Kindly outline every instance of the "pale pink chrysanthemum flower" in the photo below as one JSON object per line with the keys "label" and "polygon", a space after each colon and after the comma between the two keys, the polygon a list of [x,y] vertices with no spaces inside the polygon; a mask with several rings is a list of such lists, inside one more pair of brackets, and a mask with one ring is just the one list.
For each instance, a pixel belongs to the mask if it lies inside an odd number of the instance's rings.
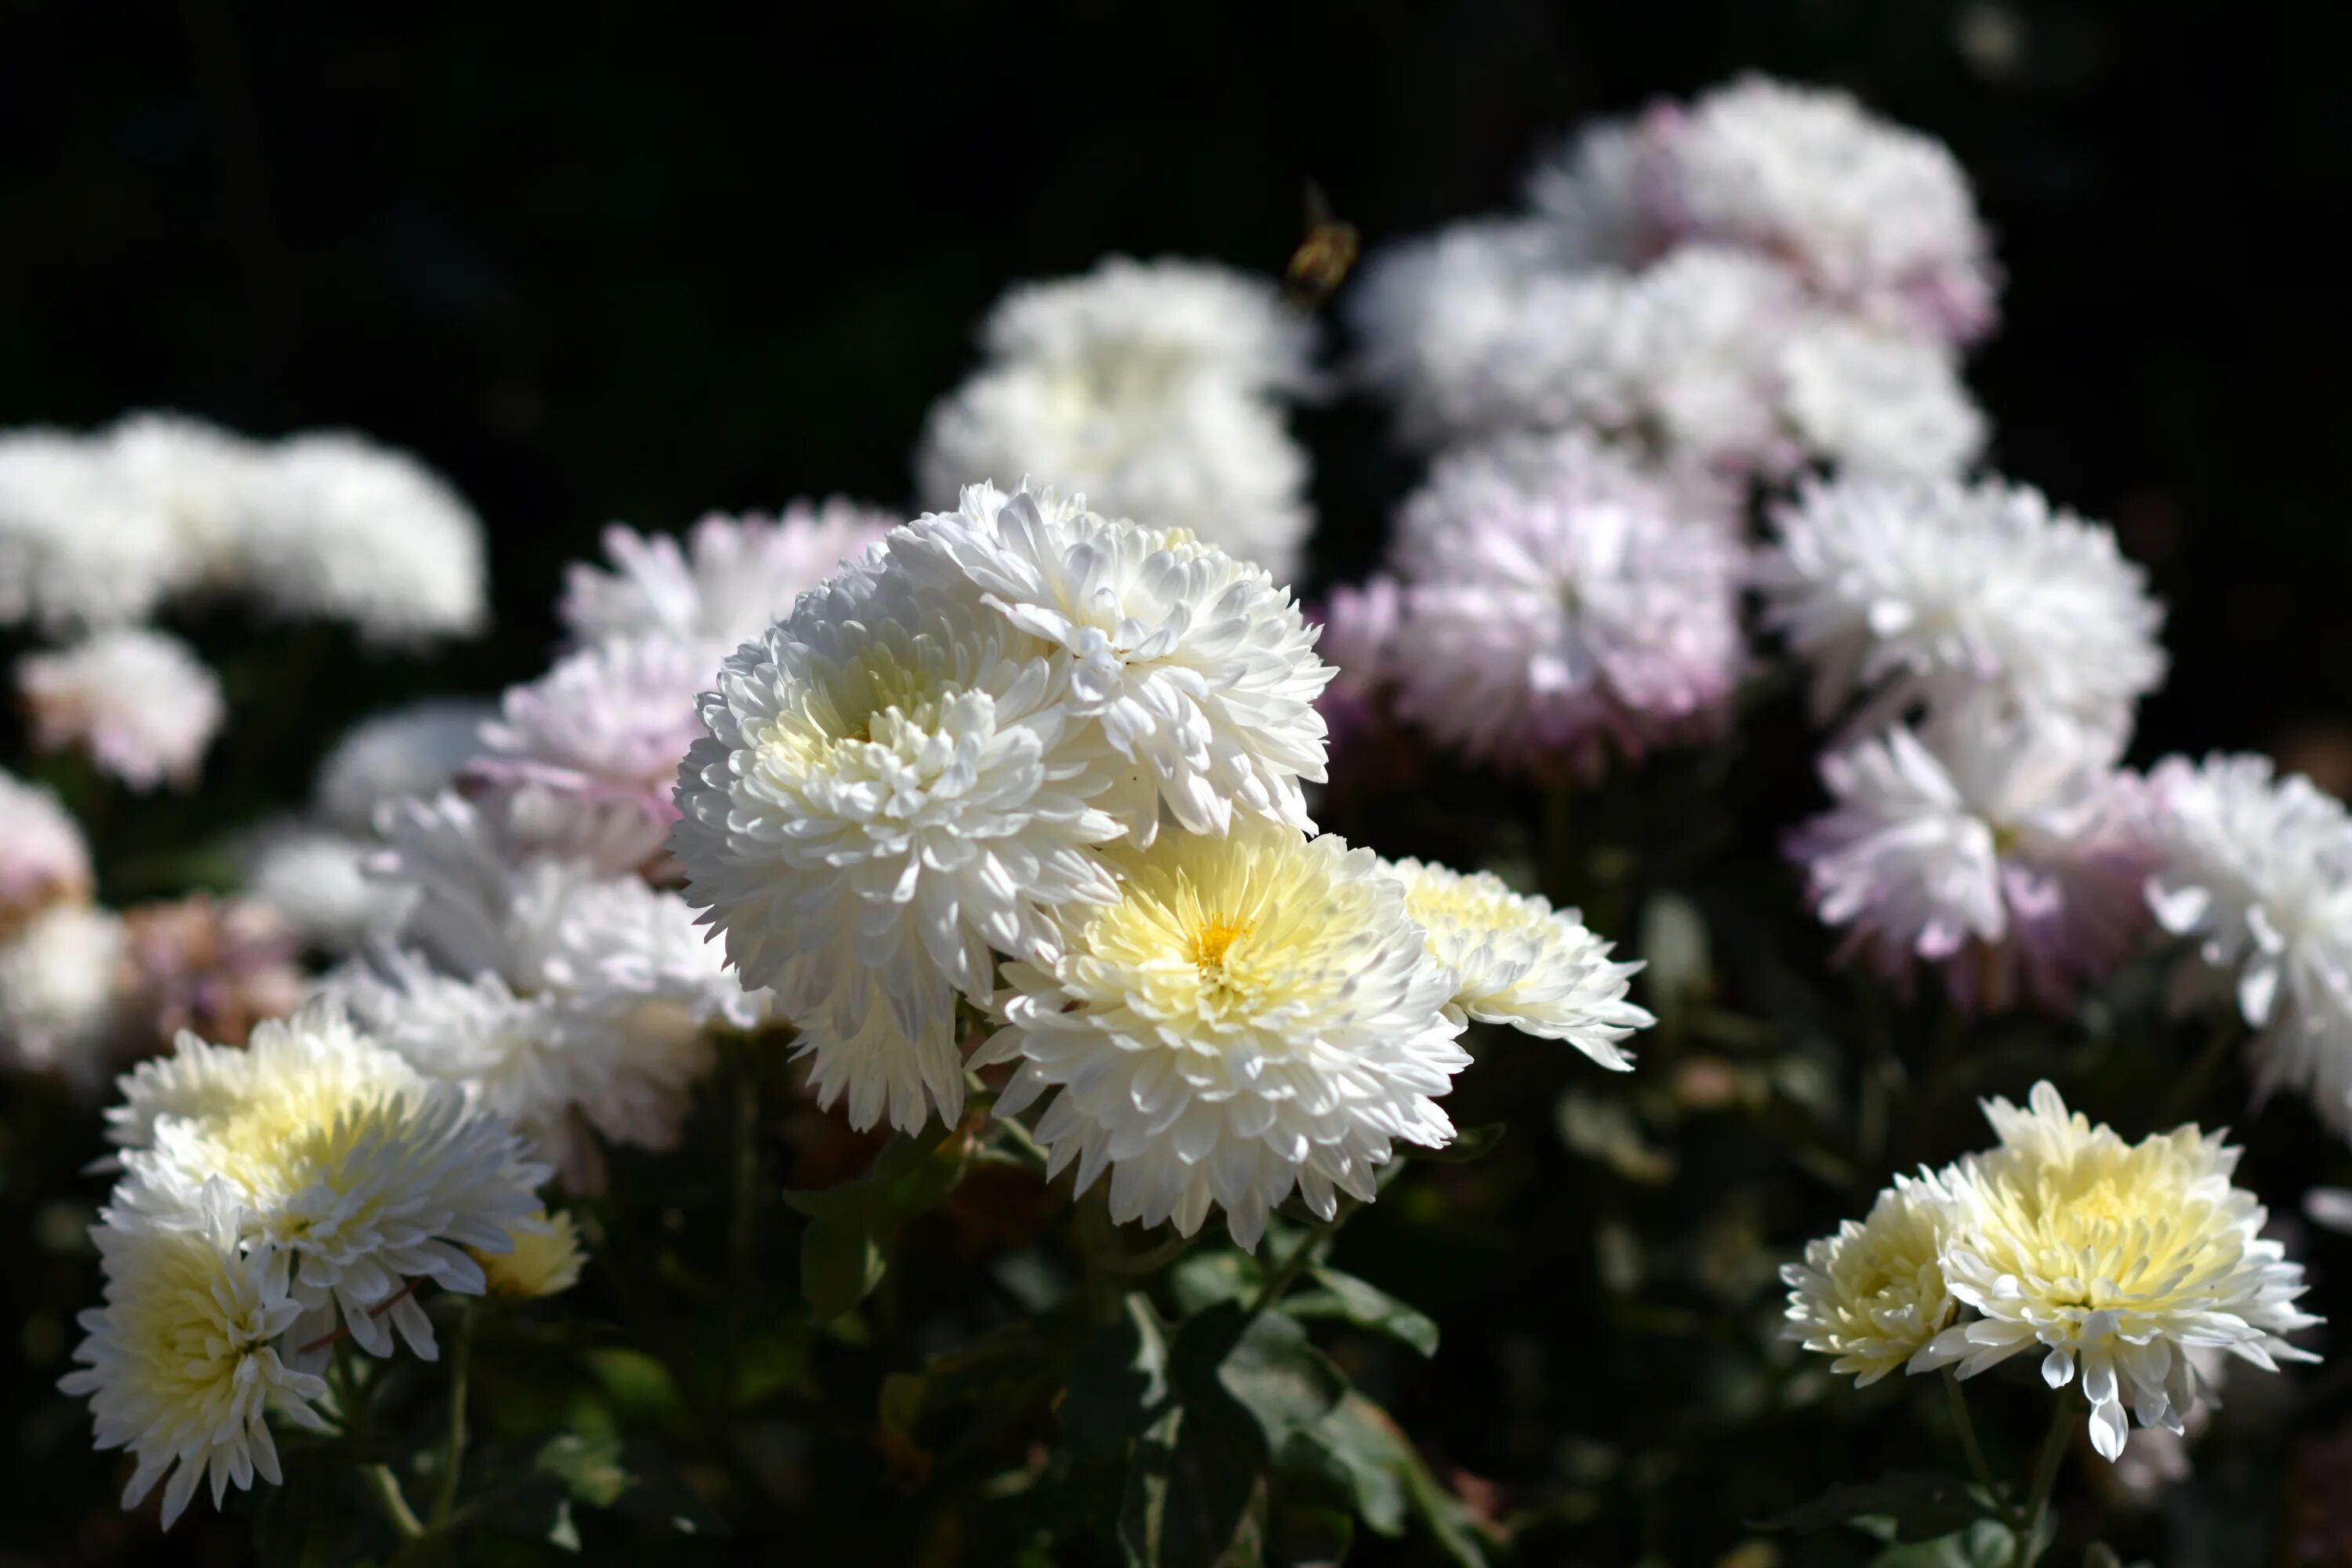
{"label": "pale pink chrysanthemum flower", "polygon": [[823,584],[846,561],[861,555],[901,520],[880,509],[839,497],[820,500],[794,500],[777,517],[706,515],[684,537],[645,535],[617,524],[606,530],[603,544],[612,570],[578,563],[569,568],[559,614],[575,641],[660,635],[682,643],[714,644],[723,652],[754,638],[790,611],[799,595]]}
{"label": "pale pink chrysanthemum flower", "polygon": [[1811,902],[1825,923],[1849,928],[1842,955],[1859,955],[1886,977],[1906,981],[1916,964],[1938,965],[1953,1001],[1965,1011],[2000,1011],[2027,999],[2055,1010],[2071,1007],[2078,984],[2111,974],[2149,927],[2141,889],[2153,866],[2141,781],[2116,769],[2109,740],[2056,721],[2022,723],[1989,704],[1974,705],[1923,736],[1901,726],[1824,757],[1820,770],[1836,805],[1790,835],[1790,853],[1805,867]]}
{"label": "pale pink chrysanthemum flower", "polygon": [[16,665],[17,688],[31,721],[33,744],[43,751],[81,746],[100,767],[142,793],[167,782],[179,788],[194,785],[202,756],[224,721],[226,710],[219,681],[191,648],[174,637],[144,627],[105,631],[63,651],[26,655]]}
{"label": "pale pink chrysanthemum flower", "polygon": [[49,790],[23,782],[0,770],[0,941],[6,941],[22,925],[53,903],[86,901],[91,889],[92,871],[87,844],[77,822]]}
{"label": "pale pink chrysanthemum flower", "polygon": [[1315,702],[1329,731],[1329,744],[1335,752],[1380,727],[1394,677],[1395,647],[1402,616],[1403,590],[1394,576],[1381,573],[1360,584],[1335,586],[1321,605],[1306,613],[1321,626],[1316,652],[1338,672]]}
{"label": "pale pink chrysanthemum flower", "polygon": [[1402,513],[1397,567],[1406,585],[1392,664],[1401,714],[1473,755],[1514,766],[1596,773],[1612,744],[1628,755],[1711,732],[1720,722],[1745,659],[1738,615],[1742,552],[1710,518],[1694,513],[1681,491],[1590,438],[1573,433],[1468,450],[1444,460]]}

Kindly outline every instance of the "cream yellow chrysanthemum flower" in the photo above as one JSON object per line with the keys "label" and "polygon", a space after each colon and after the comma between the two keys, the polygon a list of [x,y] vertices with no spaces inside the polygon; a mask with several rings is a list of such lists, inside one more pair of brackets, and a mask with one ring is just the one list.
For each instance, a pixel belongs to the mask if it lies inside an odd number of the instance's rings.
{"label": "cream yellow chrysanthemum flower", "polygon": [[2317,1359],[2289,1345],[2283,1336],[2319,1321],[2294,1306],[2305,1289],[2301,1266],[2285,1260],[2281,1243],[2260,1237],[2267,1214],[2252,1193],[2231,1184],[2239,1152],[2191,1125],[2128,1143],[2110,1129],[2069,1110],[2048,1082],[2035,1085],[2025,1110],[1997,1098],[1984,1106],[2001,1146],[1965,1163],[1953,1174],[1959,1219],[1942,1262],[1952,1295],[1981,1315],[1944,1331],[1918,1356],[1915,1370],[1956,1363],[1964,1378],[2037,1345],[2047,1350],[2041,1371],[2051,1388],[2064,1387],[2080,1367],[2095,1448],[2111,1461],[2125,1448],[2127,1405],[2141,1426],[2178,1430],[2208,1391],[2188,1352],[2211,1346],[2274,1372],[2277,1359]]}
{"label": "cream yellow chrysanthemum flower", "polygon": [[1781,1278],[1790,1288],[1787,1333],[1808,1350],[1835,1356],[1832,1371],[1854,1374],[1857,1386],[1865,1386],[1902,1368],[1948,1323],[1955,1308],[1944,1277],[1941,1257],[1954,1223],[1954,1202],[1944,1177],[1923,1171],[1916,1179],[1898,1175],[1862,1222],[1845,1221],[1835,1235],[1809,1244],[1802,1262],[1783,1267]]}
{"label": "cream yellow chrysanthemum flower", "polygon": [[1609,963],[1610,947],[1582,924],[1577,910],[1557,910],[1542,897],[1519,895],[1489,872],[1463,874],[1442,866],[1404,858],[1388,868],[1405,886],[1407,915],[1425,929],[1433,954],[1457,976],[1452,1010],[1467,1017],[1505,1025],[1540,1037],[1565,1040],[1602,1066],[1629,1071],[1634,1064],[1615,1042],[1655,1022],[1651,1013],[1625,1000],[1629,979],[1643,964]]}
{"label": "cream yellow chrysanthemum flower", "polygon": [[1008,963],[995,1008],[1004,1025],[974,1062],[1020,1061],[1021,1069],[996,1105],[1007,1116],[1057,1090],[1034,1129],[1056,1173],[1076,1159],[1081,1192],[1109,1168],[1111,1215],[1196,1232],[1213,1202],[1240,1246],[1255,1247],[1271,1212],[1295,1187],[1311,1211],[1328,1218],[1341,1191],[1366,1201],[1396,1139],[1433,1147],[1450,1142],[1454,1127],[1435,1101],[1468,1058],[1454,1041],[1463,1025],[1446,1014],[1454,976],[1429,953],[1423,931],[1406,916],[1402,888],[1368,851],[1259,818],[1239,817],[1222,837],[1165,827],[1148,850],[1124,846],[1104,857],[1119,875],[1118,903],[1064,911],[1064,955],[1050,967]]}
{"label": "cream yellow chrysanthemum flower", "polygon": [[562,1292],[576,1285],[585,1261],[576,1226],[568,1212],[541,1212],[532,1217],[542,1228],[512,1230],[512,1251],[503,1254],[477,1251],[474,1256],[483,1268],[490,1294],[521,1300],[540,1299]]}

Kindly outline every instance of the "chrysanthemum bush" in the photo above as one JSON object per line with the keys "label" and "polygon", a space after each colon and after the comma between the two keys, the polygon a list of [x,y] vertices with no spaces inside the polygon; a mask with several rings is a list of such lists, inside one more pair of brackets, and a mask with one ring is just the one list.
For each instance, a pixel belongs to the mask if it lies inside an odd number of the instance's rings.
{"label": "chrysanthemum bush", "polygon": [[[351,623],[335,654],[406,658],[482,621],[483,531],[451,488],[410,459],[345,435],[258,442],[175,415],[0,437],[0,620],[16,638],[26,755],[0,781],[0,1004],[20,1456],[76,1503],[117,1489],[132,1524],[65,1509],[75,1541],[249,1531],[264,1562],[646,1560],[1179,1565],[1328,1561],[1960,1564],[2311,1562],[2342,1486],[2320,1437],[2346,1418],[2305,1256],[2325,1262],[2352,1112],[2352,815],[2260,756],[2135,760],[2135,708],[2165,677],[2161,604],[2106,526],[1994,469],[1959,356],[1994,326],[2001,275],[1958,162],[1840,93],[1750,79],[1580,132],[1536,162],[1522,212],[1379,245],[1331,330],[1266,279],[1198,261],[1124,259],[1009,293],[916,444],[913,505],[815,500],[650,533],[615,525],[562,586],[562,644],[530,679],[385,708],[321,747],[308,795],[231,822],[154,815],[285,721],[221,634],[225,618]],[[1392,416],[1405,470],[1382,568],[1357,583],[1309,572],[1309,460],[1284,400],[1363,398]],[[2303,1444],[2290,1528],[2268,1480]]]}

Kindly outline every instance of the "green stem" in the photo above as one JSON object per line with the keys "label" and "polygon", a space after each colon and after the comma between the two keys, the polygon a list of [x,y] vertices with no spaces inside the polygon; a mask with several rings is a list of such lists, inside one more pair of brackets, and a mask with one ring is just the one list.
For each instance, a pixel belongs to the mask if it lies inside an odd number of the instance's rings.
{"label": "green stem", "polygon": [[733,1207],[730,1218],[730,1248],[731,1280],[727,1314],[727,1387],[722,1391],[721,1406],[732,1408],[741,1384],[744,1304],[751,1293],[756,1259],[760,1163],[758,1143],[759,1085],[756,1065],[746,1050],[733,1050],[735,1087],[735,1144]]}
{"label": "green stem", "polygon": [[397,1479],[387,1464],[377,1462],[361,1466],[361,1477],[386,1520],[404,1541],[415,1541],[425,1536],[427,1531],[405,1499]]}
{"label": "green stem", "polygon": [[1947,1364],[1942,1374],[1949,1405],[1962,1445],[1975,1477],[1990,1500],[1997,1502],[2000,1490],[1984,1454],[1973,1425],[1963,1387],[1954,1370]]}
{"label": "green stem", "polygon": [[1331,1218],[1311,1227],[1273,1273],[1266,1278],[1248,1310],[1254,1316],[1270,1308],[1308,1267],[1317,1249],[1339,1229],[1360,1205],[1354,1199],[1342,1196]]}
{"label": "green stem", "polygon": [[470,1300],[464,1306],[457,1324],[450,1370],[449,1422],[446,1459],[430,1517],[434,1531],[446,1527],[457,1497],[467,1437],[467,1415],[470,1363],[478,1305]]}
{"label": "green stem", "polygon": [[2051,1500],[2068,1446],[2075,1406],[2063,1388],[2054,1395],[2053,1419],[2042,1444],[2030,1495],[2020,1510],[2020,1521],[2011,1560],[2013,1568],[2034,1568],[2042,1554],[2041,1535],[2048,1515]]}

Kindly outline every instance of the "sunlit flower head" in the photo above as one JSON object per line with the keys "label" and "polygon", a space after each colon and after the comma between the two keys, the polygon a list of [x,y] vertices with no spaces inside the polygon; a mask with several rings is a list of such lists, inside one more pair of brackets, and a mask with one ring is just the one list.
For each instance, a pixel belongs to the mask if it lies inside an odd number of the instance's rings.
{"label": "sunlit flower head", "polygon": [[1405,911],[1426,933],[1431,952],[1454,975],[1453,1012],[1469,1018],[1504,1025],[1539,1037],[1565,1041],[1605,1067],[1628,1071],[1634,1065],[1618,1043],[1655,1021],[1647,1011],[1626,1001],[1629,980],[1643,964],[1611,963],[1611,947],[1584,926],[1575,910],[1556,910],[1543,897],[1517,894],[1490,872],[1465,873],[1407,858],[1386,868],[1405,888]]}
{"label": "sunlit flower head", "polygon": [[29,1071],[56,1071],[81,1085],[102,1080],[121,997],[123,935],[121,919],[110,911],[81,903],[58,903],[47,908],[0,944],[0,1061]]}
{"label": "sunlit flower head", "polygon": [[800,595],[818,586],[845,563],[865,553],[900,519],[886,510],[840,497],[819,500],[795,500],[778,515],[706,516],[683,537],[642,533],[616,525],[605,530],[604,544],[610,569],[579,563],[568,567],[560,613],[573,639],[584,644],[609,638],[663,637],[681,644],[713,646],[720,652],[754,639],[789,611]]}
{"label": "sunlit flower head", "polygon": [[543,1212],[534,1216],[538,1227],[514,1231],[512,1251],[501,1254],[485,1253],[478,1256],[486,1272],[491,1294],[515,1300],[537,1300],[562,1293],[576,1284],[586,1261],[577,1228],[569,1212]]}
{"label": "sunlit flower head", "polygon": [[0,943],[9,940],[32,918],[53,904],[84,902],[91,891],[92,873],[88,847],[79,825],[52,792],[0,771]]}
{"label": "sunlit flower head", "polygon": [[1854,1375],[1857,1386],[1866,1386],[1903,1368],[1948,1324],[1957,1307],[1943,1278],[1942,1257],[1957,1221],[1955,1200],[1945,1177],[1923,1171],[1916,1178],[1896,1175],[1863,1221],[1844,1221],[1834,1235],[1809,1243],[1802,1262],[1784,1266],[1780,1277],[1789,1287],[1786,1333],[1807,1350],[1833,1356],[1832,1371]]}
{"label": "sunlit flower head", "polygon": [[2281,1244],[2260,1236],[2267,1215],[2253,1194],[2231,1184],[2239,1152],[2191,1125],[2128,1143],[2104,1124],[2093,1125],[2045,1082],[2036,1085],[2024,1110],[1999,1098],[1985,1104],[2000,1146],[1954,1170],[1958,1220],[1942,1262],[1951,1295],[1977,1314],[1937,1334],[1914,1363],[1921,1369],[1953,1363],[1966,1378],[2027,1350],[2042,1352],[2042,1375],[2052,1388],[2064,1387],[2080,1372],[2094,1448],[2112,1461],[2126,1447],[2127,1407],[2139,1425],[2178,1430],[2208,1392],[2188,1352],[2210,1346],[2273,1372],[2278,1359],[2316,1360],[2284,1338],[2317,1321],[2294,1305],[2305,1290],[2302,1266],[2286,1261]]}
{"label": "sunlit flower head", "polygon": [[131,1509],[166,1477],[161,1521],[169,1529],[207,1479],[216,1509],[231,1485],[248,1489],[256,1476],[275,1486],[284,1479],[268,1419],[273,1414],[299,1427],[320,1429],[327,1425],[314,1405],[328,1396],[325,1381],[289,1365],[278,1348],[302,1310],[289,1291],[284,1258],[267,1247],[244,1247],[244,1215],[231,1183],[205,1183],[187,1216],[166,1224],[137,1212],[112,1211],[92,1232],[106,1272],[105,1303],[79,1318],[87,1336],[73,1354],[79,1366],[58,1382],[63,1393],[89,1399],[99,1449],[128,1449],[137,1462],[121,1503]]}
{"label": "sunlit flower head", "polygon": [[1147,850],[1123,845],[1107,854],[1122,879],[1113,906],[1064,910],[1065,952],[1055,964],[1008,963],[995,1009],[1004,1026],[976,1059],[1021,1064],[996,1110],[1008,1116],[1053,1093],[1035,1127],[1055,1173],[1076,1161],[1081,1192],[1108,1169],[1112,1217],[1196,1232],[1213,1203],[1240,1246],[1255,1247],[1273,1208],[1295,1189],[1312,1212],[1329,1218],[1341,1193],[1368,1202],[1394,1141],[1442,1146],[1454,1129],[1436,1101],[1468,1058],[1454,1040],[1463,1025],[1447,1015],[1454,982],[1405,912],[1403,889],[1370,852],[1264,820],[1242,819],[1222,838],[1170,829]]}
{"label": "sunlit flower head", "polygon": [[223,723],[226,710],[218,679],[187,645],[167,635],[142,627],[104,631],[61,652],[26,654],[16,664],[17,691],[30,720],[34,745],[42,750],[79,747],[102,769],[142,793],[167,783],[186,789],[197,781],[203,756]]}

